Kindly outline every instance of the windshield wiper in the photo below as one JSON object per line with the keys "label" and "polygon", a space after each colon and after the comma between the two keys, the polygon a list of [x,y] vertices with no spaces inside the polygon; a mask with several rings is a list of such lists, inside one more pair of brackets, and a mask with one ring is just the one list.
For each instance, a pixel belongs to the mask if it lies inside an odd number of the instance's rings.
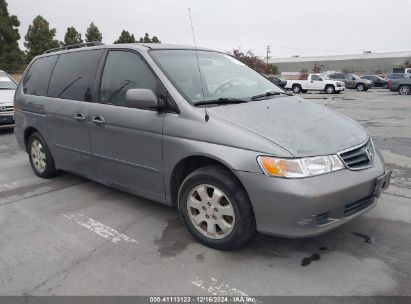
{"label": "windshield wiper", "polygon": [[195,102],[194,105],[196,106],[200,105],[215,104],[219,104],[217,105],[224,104],[233,104],[246,103],[249,101],[247,100],[235,98],[220,98],[218,99],[210,100]]}
{"label": "windshield wiper", "polygon": [[256,100],[272,96],[282,95],[293,96],[293,94],[286,92],[285,92],[270,91],[263,94],[256,95],[252,97],[251,96],[251,100]]}

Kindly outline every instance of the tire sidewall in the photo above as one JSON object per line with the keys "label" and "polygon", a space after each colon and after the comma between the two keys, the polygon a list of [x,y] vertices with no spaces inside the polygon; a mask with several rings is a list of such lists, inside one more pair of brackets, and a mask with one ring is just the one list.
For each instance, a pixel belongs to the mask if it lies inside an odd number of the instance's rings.
{"label": "tire sidewall", "polygon": [[[333,85],[327,85],[326,90],[327,93],[330,94],[334,94],[335,93],[335,89]],[[331,91],[328,90],[331,88]]]}
{"label": "tire sidewall", "polygon": [[[196,170],[188,176],[181,185],[178,197],[178,206],[180,217],[187,229],[204,245],[218,249],[227,250],[233,250],[242,246],[246,242],[245,237],[248,241],[250,233],[247,229],[255,229],[254,215],[251,210],[251,205],[247,196],[241,185],[236,181],[221,178],[221,173],[211,174],[207,173],[203,170]],[[214,239],[208,238],[196,229],[196,228],[191,222],[187,208],[187,199],[190,193],[193,189],[202,184],[208,184],[216,187],[222,191],[230,201],[233,207],[235,216],[235,222],[234,227],[230,234],[224,238],[220,239]]]}
{"label": "tire sidewall", "polygon": [[364,91],[365,90],[365,86],[362,84],[358,84],[357,87],[357,91]]}

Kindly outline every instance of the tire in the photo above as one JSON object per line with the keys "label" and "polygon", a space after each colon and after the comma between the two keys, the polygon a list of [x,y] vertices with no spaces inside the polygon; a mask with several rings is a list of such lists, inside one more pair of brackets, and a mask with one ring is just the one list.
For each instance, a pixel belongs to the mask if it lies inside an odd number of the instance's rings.
{"label": "tire", "polygon": [[365,91],[365,85],[362,83],[358,83],[356,87],[357,91]]}
{"label": "tire", "polygon": [[325,91],[329,94],[334,94],[335,92],[335,87],[332,85],[328,85],[325,87]]}
{"label": "tire", "polygon": [[302,92],[302,87],[299,85],[293,85],[292,89],[295,94],[298,94]]}
{"label": "tire", "polygon": [[30,163],[33,170],[35,174],[39,177],[47,179],[56,176],[59,172],[56,170],[54,160],[48,147],[45,141],[39,133],[35,132],[29,137],[28,142],[28,151]]}
{"label": "tire", "polygon": [[411,92],[411,86],[407,85],[402,85],[400,86],[398,91],[400,95],[409,95]]}
{"label": "tire", "polygon": [[233,176],[231,172],[219,166],[205,166],[194,171],[185,178],[179,190],[178,201],[178,207],[180,216],[184,224],[193,236],[201,243],[209,247],[221,250],[234,250],[244,246],[247,242],[254,234],[256,229],[254,213],[248,196],[240,182]]}

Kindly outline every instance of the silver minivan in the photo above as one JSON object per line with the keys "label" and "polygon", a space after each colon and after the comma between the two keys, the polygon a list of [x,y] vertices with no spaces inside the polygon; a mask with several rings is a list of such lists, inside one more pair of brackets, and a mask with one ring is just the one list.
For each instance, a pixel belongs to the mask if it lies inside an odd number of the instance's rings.
{"label": "silver minivan", "polygon": [[62,169],[116,188],[178,208],[182,221],[195,238],[205,245],[219,249],[232,250],[244,245],[256,231],[267,234],[290,237],[305,237],[320,234],[349,221],[374,207],[382,191],[388,187],[391,173],[385,169],[381,156],[376,151],[368,133],[358,122],[329,109],[285,92],[261,75],[226,53],[205,49],[162,44],[124,44],[110,46],[102,45],[51,51],[35,58],[24,73],[15,95],[15,135],[20,147],[27,151],[32,168],[39,177],[52,178]]}

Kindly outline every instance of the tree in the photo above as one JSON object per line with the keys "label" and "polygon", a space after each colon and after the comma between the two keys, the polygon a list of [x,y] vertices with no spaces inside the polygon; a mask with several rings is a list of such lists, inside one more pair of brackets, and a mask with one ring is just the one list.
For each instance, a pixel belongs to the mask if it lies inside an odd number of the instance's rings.
{"label": "tree", "polygon": [[20,23],[16,16],[10,16],[7,8],[8,4],[5,0],[0,0],[0,68],[10,72],[19,70],[22,66],[24,54],[20,49],[18,43],[20,36],[18,30]]}
{"label": "tree", "polygon": [[66,45],[71,45],[83,43],[83,41],[81,37],[81,34],[73,27],[69,27],[68,26],[67,31],[64,37],[64,41],[63,44]]}
{"label": "tree", "polygon": [[86,42],[96,42],[94,41],[101,42],[102,40],[102,35],[100,31],[96,25],[92,22],[87,29],[87,31],[85,35],[85,38]]}
{"label": "tree", "polygon": [[54,39],[56,33],[56,29],[49,27],[49,22],[39,15],[33,21],[32,25],[30,25],[26,35],[24,45],[27,49],[27,60],[30,61],[36,56],[44,53],[46,50],[59,47],[60,45],[58,41]]}
{"label": "tree", "polygon": [[123,30],[121,33],[121,34],[118,39],[114,42],[114,44],[129,43],[135,43],[136,41],[136,40],[133,34],[131,34],[127,31]]}
{"label": "tree", "polygon": [[144,37],[140,37],[139,42],[142,43],[161,43],[161,42],[158,38],[157,36],[153,36],[153,38],[150,38],[149,34],[147,33],[146,32]]}
{"label": "tree", "polygon": [[246,65],[260,73],[267,74],[276,74],[278,73],[278,69],[275,65],[266,63],[261,59],[253,54],[250,50],[245,53],[243,52],[239,49],[234,49],[231,53],[234,57]]}

